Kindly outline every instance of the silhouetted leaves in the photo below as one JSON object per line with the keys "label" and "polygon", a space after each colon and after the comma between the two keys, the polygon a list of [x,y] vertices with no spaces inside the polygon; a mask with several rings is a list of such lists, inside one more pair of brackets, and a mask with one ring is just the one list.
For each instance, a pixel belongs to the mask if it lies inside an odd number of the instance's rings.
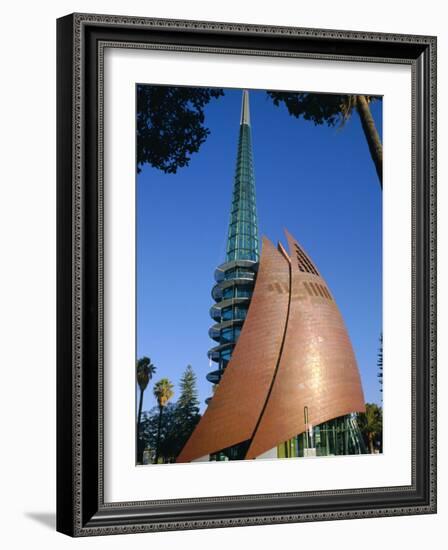
{"label": "silhouetted leaves", "polygon": [[287,92],[268,91],[267,93],[272,99],[275,105],[278,106],[282,103],[284,103],[290,115],[298,118],[302,117],[306,120],[312,121],[316,125],[321,125],[325,123],[329,126],[333,126],[342,120],[341,106],[347,97],[346,95]]}
{"label": "silhouetted leaves", "polygon": [[201,417],[199,410],[199,401],[197,397],[196,376],[191,366],[188,365],[180,381],[180,394],[176,403],[165,402],[162,413],[162,407],[154,407],[151,411],[144,413],[141,432],[145,447],[152,449],[153,462],[159,457],[165,462],[173,462],[180,453]]}
{"label": "silhouetted leaves", "polygon": [[382,408],[374,403],[366,403],[366,413],[359,413],[357,418],[358,424],[366,444],[368,447],[370,453],[374,453],[376,449],[381,451],[382,447]]}
{"label": "silhouetted leaves", "polygon": [[218,98],[224,94],[223,90],[218,88],[202,88],[138,85],[137,90],[137,171],[141,172],[141,167],[146,163],[166,173],[176,173],[179,168],[188,166],[192,154],[196,153],[209,134],[209,129],[204,126],[204,108],[212,98]]}
{"label": "silhouetted leaves", "polygon": [[[159,444],[159,456],[163,457],[165,461],[174,460],[177,454],[176,451],[176,405],[172,403],[168,403],[164,410],[160,425]],[[152,448],[154,459],[155,457],[158,440],[159,425],[160,411],[158,407],[155,407],[148,412],[144,412],[142,423],[142,436],[146,447]]]}
{"label": "silhouetted leaves", "polygon": [[[279,106],[282,102],[286,107],[289,113],[296,118],[303,117],[304,120],[312,121],[316,125],[326,124],[330,126],[343,123],[350,115],[357,102],[352,99],[357,96],[335,94],[292,92],[267,91],[276,106]],[[382,98],[374,96],[366,96],[369,102],[375,101]]]}

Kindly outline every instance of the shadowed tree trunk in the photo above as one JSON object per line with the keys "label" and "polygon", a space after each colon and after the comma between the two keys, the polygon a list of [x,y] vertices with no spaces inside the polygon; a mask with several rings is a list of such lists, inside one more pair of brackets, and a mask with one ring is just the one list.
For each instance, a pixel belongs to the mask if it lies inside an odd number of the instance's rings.
{"label": "shadowed tree trunk", "polygon": [[137,422],[137,433],[139,437],[140,435],[141,418],[142,412],[143,398],[144,390],[141,386],[140,388],[139,407],[138,411]]}
{"label": "shadowed tree trunk", "polygon": [[162,422],[163,406],[160,406],[159,409],[160,411],[159,416],[158,427],[156,444],[155,463],[156,464],[158,463],[159,455],[160,439]]}
{"label": "shadowed tree trunk", "polygon": [[142,412],[143,398],[144,390],[141,386],[140,388],[139,407],[138,411],[136,431],[137,435],[136,455],[136,459],[137,463],[143,463],[144,442],[141,436],[141,420]]}
{"label": "shadowed tree trunk", "polygon": [[382,189],[382,144],[373,119],[367,99],[365,95],[356,95],[356,108],[360,118],[362,126],[368,145],[371,156],[374,163],[381,187]]}
{"label": "shadowed tree trunk", "polygon": [[156,370],[156,368],[148,357],[145,356],[137,360],[136,367],[136,378],[140,391],[140,400],[137,418],[136,435],[136,459],[137,463],[142,463],[143,458],[144,442],[141,436],[141,420],[143,400],[143,395],[152,377]]}
{"label": "shadowed tree trunk", "polygon": [[158,427],[156,445],[155,460],[156,465],[159,459],[160,451],[160,439],[161,435],[162,419],[163,409],[167,404],[174,394],[173,385],[167,378],[163,378],[156,383],[154,387],[153,392],[158,404],[160,410]]}

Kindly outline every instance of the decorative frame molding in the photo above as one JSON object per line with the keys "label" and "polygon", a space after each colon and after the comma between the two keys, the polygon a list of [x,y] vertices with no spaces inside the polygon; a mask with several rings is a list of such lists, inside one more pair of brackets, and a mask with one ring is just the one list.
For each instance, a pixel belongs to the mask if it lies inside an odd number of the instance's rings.
{"label": "decorative frame molding", "polygon": [[[57,413],[58,451],[57,530],[72,536],[83,536],[184,529],[189,529],[431,513],[436,513],[436,37],[192,21],[86,14],[74,14],[58,19],[57,33],[58,199],[58,332]],[[134,502],[104,503],[103,483],[102,405],[103,393],[103,104],[103,65],[104,48],[143,48],[197,52],[409,64],[412,69],[412,251],[412,334],[412,482],[410,486],[365,489]]]}

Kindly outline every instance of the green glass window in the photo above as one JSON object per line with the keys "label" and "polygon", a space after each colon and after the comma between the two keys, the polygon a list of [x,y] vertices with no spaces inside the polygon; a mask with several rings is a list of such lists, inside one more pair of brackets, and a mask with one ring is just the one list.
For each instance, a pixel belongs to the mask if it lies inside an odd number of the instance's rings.
{"label": "green glass window", "polygon": [[224,343],[233,341],[233,329],[231,328],[226,328],[228,329],[223,329],[221,332],[221,343]]}
{"label": "green glass window", "polygon": [[234,287],[228,287],[223,290],[223,299],[229,299],[234,297]]}
{"label": "green glass window", "polygon": [[221,313],[222,320],[224,321],[231,320],[232,318],[232,307],[227,307],[229,308],[224,308]]}

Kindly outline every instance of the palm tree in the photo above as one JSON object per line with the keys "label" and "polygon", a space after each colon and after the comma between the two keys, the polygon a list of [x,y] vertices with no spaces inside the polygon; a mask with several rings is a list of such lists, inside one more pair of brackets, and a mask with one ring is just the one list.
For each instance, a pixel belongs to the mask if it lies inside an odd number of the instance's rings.
{"label": "palm tree", "polygon": [[370,454],[373,454],[375,450],[374,443],[375,439],[382,433],[382,409],[377,404],[371,403],[366,403],[366,412],[358,415],[358,423],[361,431],[367,440]]}
{"label": "palm tree", "polygon": [[375,166],[381,188],[382,188],[382,168],[383,152],[382,145],[370,108],[370,103],[374,97],[363,95],[350,95],[345,102],[342,103],[341,110],[345,121],[350,117],[354,108],[356,109],[360,118],[361,124],[368,146],[370,154]]}
{"label": "palm tree", "polygon": [[377,173],[381,189],[382,189],[382,145],[370,108],[370,104],[375,101],[380,101],[381,97],[365,95],[312,94],[314,93],[267,91],[276,106],[283,102],[288,110],[289,114],[297,118],[302,117],[306,120],[312,121],[316,125],[326,124],[331,127],[339,123],[342,127],[350,117],[355,109],[358,113],[369,150],[372,159]]}
{"label": "palm tree", "polygon": [[136,369],[136,376],[137,382],[139,386],[140,392],[139,404],[137,420],[137,435],[140,439],[142,409],[144,392],[146,389],[156,370],[156,368],[148,357],[145,356],[137,360]]}
{"label": "palm tree", "polygon": [[157,464],[159,456],[160,439],[162,422],[162,416],[164,407],[165,407],[174,394],[174,387],[172,383],[167,378],[163,378],[154,385],[153,392],[158,404],[159,410],[159,416],[156,445],[155,462]]}

